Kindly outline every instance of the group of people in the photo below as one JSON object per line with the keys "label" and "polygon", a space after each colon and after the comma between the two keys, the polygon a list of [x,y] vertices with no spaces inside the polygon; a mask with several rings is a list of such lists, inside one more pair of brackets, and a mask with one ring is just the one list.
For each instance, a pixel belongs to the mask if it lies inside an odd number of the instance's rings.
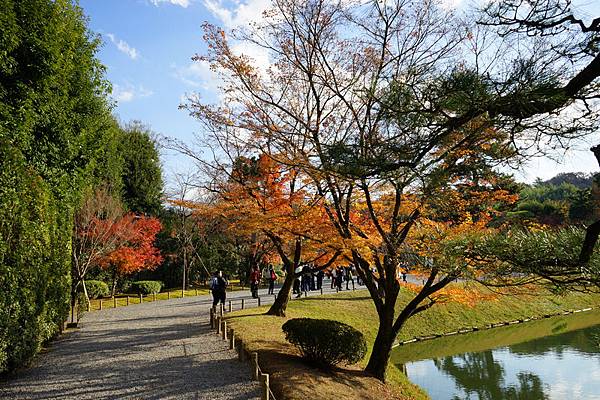
{"label": "group of people", "polygon": [[293,289],[293,293],[300,297],[302,293],[314,290],[321,290],[323,281],[325,274],[323,270],[316,271],[316,269],[313,265],[308,264],[297,268],[295,272],[297,276],[294,282]]}
{"label": "group of people", "polygon": [[[229,284],[228,280],[223,275],[222,271],[216,271],[210,281],[209,285],[213,298],[213,306],[215,307],[220,303],[225,305],[226,295],[226,289]],[[253,298],[258,298],[258,291],[260,282],[264,274],[256,266],[251,269],[249,277],[251,292]],[[277,275],[274,270],[273,266],[269,265],[265,272],[266,278],[269,284],[268,294],[274,294],[274,284],[277,279]]]}
{"label": "group of people", "polygon": [[[339,266],[336,268],[330,270],[331,282],[331,289],[335,288],[338,292],[342,290],[342,286],[345,281],[346,290],[350,290],[349,286],[352,285],[352,290],[356,289],[355,288],[355,282],[356,270],[353,265],[343,267]],[[358,276],[357,281],[357,285],[362,285],[362,282]]]}
{"label": "group of people", "polygon": [[[355,289],[356,285],[364,285],[359,276],[357,276],[355,265],[341,266],[337,266],[326,271],[316,268],[313,265],[307,264],[296,269],[296,277],[293,287],[293,293],[297,297],[301,297],[302,293],[317,290],[321,290],[325,276],[328,276],[331,280],[331,289],[335,288],[338,292],[343,290],[344,281],[346,290]],[[274,294],[274,283],[279,278],[272,265],[269,264],[262,272],[257,265],[252,268],[249,277],[251,294],[253,298],[258,298],[258,291],[260,283],[263,278],[268,282],[268,294]],[[226,297],[226,289],[229,283],[227,279],[223,276],[222,271],[216,271],[210,282],[210,286],[213,296],[213,306],[215,306],[220,302],[224,305]],[[403,281],[406,282],[407,268],[403,268],[400,273]]]}
{"label": "group of people", "polygon": [[274,294],[274,287],[275,281],[279,278],[275,271],[272,265],[269,264],[265,270],[263,274],[257,266],[253,267],[250,273],[249,279],[250,283],[252,298],[258,298],[258,291],[261,280],[264,276],[268,284],[268,294]]}

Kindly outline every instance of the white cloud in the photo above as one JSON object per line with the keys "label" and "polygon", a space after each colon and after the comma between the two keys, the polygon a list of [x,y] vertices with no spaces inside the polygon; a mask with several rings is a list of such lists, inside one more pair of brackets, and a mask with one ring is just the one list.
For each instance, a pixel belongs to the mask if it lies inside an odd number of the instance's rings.
{"label": "white cloud", "polygon": [[120,51],[126,55],[133,60],[136,60],[139,56],[139,51],[124,41],[120,39],[116,38],[115,34],[109,33],[105,34],[117,48]]}
{"label": "white cloud", "polygon": [[204,61],[194,61],[186,67],[180,67],[173,63],[171,67],[173,70],[173,76],[185,84],[189,86],[206,90],[212,89],[216,89],[215,83],[218,79],[216,75],[210,68],[208,62]]}
{"label": "white cloud", "polygon": [[444,10],[448,11],[457,9],[462,6],[463,0],[440,0],[440,5]]}
{"label": "white cloud", "polygon": [[204,6],[228,28],[237,28],[246,25],[250,22],[262,19],[263,12],[271,6],[271,0],[234,0],[227,2],[223,0],[203,0]]}
{"label": "white cloud", "polygon": [[162,3],[167,3],[169,4],[181,6],[181,7],[186,8],[190,5],[190,0],[150,0],[150,1],[153,5],[158,6]]}
{"label": "white cloud", "polygon": [[144,98],[153,95],[153,91],[150,90],[141,85],[137,86],[129,84],[122,86],[117,84],[113,84],[112,98],[119,103],[131,102],[136,99]]}

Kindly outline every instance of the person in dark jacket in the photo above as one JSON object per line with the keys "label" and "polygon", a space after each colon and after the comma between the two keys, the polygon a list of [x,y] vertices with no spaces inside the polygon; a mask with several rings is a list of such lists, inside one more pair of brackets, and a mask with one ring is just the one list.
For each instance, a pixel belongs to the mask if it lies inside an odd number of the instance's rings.
{"label": "person in dark jacket", "polygon": [[272,265],[269,265],[268,274],[268,284],[269,282],[268,294],[274,294],[274,284],[277,279],[277,274],[276,274]]}
{"label": "person in dark jacket", "polygon": [[213,299],[213,307],[215,307],[219,302],[224,305],[226,298],[226,288],[228,285],[228,281],[223,276],[222,271],[216,271],[212,279],[211,278],[210,288],[212,293]]}
{"label": "person in dark jacket", "polygon": [[251,293],[253,298],[258,298],[258,294],[259,286],[261,278],[261,273],[258,267],[254,266],[251,271],[250,275]]}

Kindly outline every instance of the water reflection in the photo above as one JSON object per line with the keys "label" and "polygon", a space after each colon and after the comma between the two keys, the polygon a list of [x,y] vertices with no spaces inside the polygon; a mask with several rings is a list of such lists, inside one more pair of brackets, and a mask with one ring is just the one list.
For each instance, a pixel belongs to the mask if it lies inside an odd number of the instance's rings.
{"label": "water reflection", "polygon": [[[483,351],[485,352],[463,354],[458,356],[434,360],[434,365],[440,370],[453,377],[456,385],[465,393],[478,399],[485,400],[501,399],[514,400],[521,399],[544,400],[549,398],[544,393],[542,382],[538,375],[528,372],[518,372],[517,377],[517,384],[506,387],[504,381],[505,372],[501,363],[494,360],[493,351]],[[453,399],[463,399],[454,395]]]}
{"label": "water reflection", "polygon": [[600,312],[583,316],[570,316],[471,334],[409,345],[398,349],[392,358],[406,373],[411,380],[425,389],[433,399],[463,399],[504,400],[579,399],[600,400]]}

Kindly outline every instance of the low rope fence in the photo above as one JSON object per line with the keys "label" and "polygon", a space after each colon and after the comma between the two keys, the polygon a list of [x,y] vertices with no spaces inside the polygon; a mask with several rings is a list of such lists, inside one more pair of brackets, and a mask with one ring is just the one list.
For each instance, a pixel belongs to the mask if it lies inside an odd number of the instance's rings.
{"label": "low rope fence", "polygon": [[[261,369],[259,362],[259,356],[258,352],[249,352],[242,340],[236,336],[234,329],[228,328],[227,323],[223,318],[225,308],[222,303],[217,311],[214,307],[210,309],[210,325],[223,340],[228,342],[230,350],[235,350],[238,354],[238,359],[242,362],[250,362],[251,368],[252,379],[260,383],[261,400],[276,400],[276,399],[270,387],[270,376]],[[231,310],[231,300],[229,303],[229,310]],[[260,297],[257,303],[260,305]],[[244,303],[242,298],[242,310]]]}

